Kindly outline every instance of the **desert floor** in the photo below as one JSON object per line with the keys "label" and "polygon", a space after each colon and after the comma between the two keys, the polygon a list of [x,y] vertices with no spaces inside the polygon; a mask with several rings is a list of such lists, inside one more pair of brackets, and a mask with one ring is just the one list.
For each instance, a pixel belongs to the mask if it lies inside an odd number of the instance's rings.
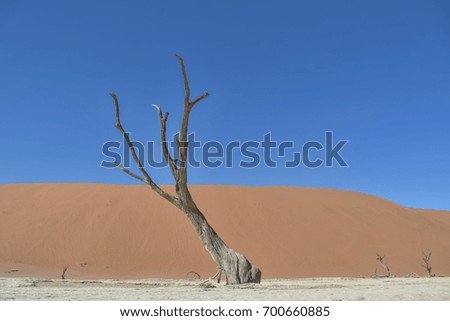
{"label": "desert floor", "polygon": [[382,278],[377,279],[367,278],[319,278],[297,279],[268,279],[259,284],[236,286],[230,286],[220,285],[216,287],[209,283],[201,284],[200,280],[143,279],[130,281],[106,280],[85,281],[81,280],[65,280],[30,278],[0,278],[0,300],[169,300],[280,300],[311,301],[322,300],[326,301],[341,300],[450,300],[450,278],[446,277],[438,278],[394,278],[390,279]]}

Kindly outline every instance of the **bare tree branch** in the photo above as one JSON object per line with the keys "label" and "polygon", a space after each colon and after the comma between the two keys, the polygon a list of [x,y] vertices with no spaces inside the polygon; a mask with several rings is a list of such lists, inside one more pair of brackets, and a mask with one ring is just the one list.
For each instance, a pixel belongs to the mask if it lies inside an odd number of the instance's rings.
{"label": "bare tree branch", "polygon": [[185,106],[188,106],[190,101],[190,89],[186,71],[185,68],[184,62],[182,58],[182,57],[177,54],[176,55],[176,56],[180,63],[183,77],[184,81],[185,91],[185,99],[184,97]]}
{"label": "bare tree branch", "polygon": [[177,59],[179,60],[182,72],[185,87],[184,110],[180,132],[180,134],[177,143],[179,158],[180,166],[178,174],[179,174],[179,181],[181,185],[187,186],[187,162],[186,164],[188,153],[188,135],[187,135],[189,119],[190,112],[193,106],[202,100],[208,97],[210,93],[206,92],[195,100],[191,102],[190,99],[190,88],[185,66],[182,58],[178,55],[176,55]]}
{"label": "bare tree branch", "polygon": [[194,100],[190,102],[190,88],[188,79],[183,59],[179,55],[175,54],[180,63],[181,68],[184,81],[185,89],[185,96],[184,100],[185,104],[185,108],[189,110],[196,104],[210,95],[209,92],[206,92]]}
{"label": "bare tree branch", "polygon": [[209,92],[205,92],[205,93],[201,95],[201,96],[194,100],[195,101],[190,102],[190,108],[192,109],[193,106],[202,100],[210,96]]}
{"label": "bare tree branch", "polygon": [[116,162],[114,162],[114,164],[126,173],[134,178],[143,182],[147,184],[148,184],[148,182],[145,178],[138,175],[132,172],[124,167],[120,164]]}
{"label": "bare tree branch", "polygon": [[180,206],[179,201],[177,198],[169,194],[163,190],[153,181],[148,173],[145,169],[137,156],[136,151],[132,142],[129,136],[122,127],[120,119],[120,107],[116,93],[109,93],[113,99],[115,103],[116,113],[116,128],[120,131],[124,138],[131,152],[133,158],[142,174],[144,175],[145,181],[152,189],[167,200],[173,204],[178,207]]}
{"label": "bare tree branch", "polygon": [[160,135],[162,151],[165,158],[169,166],[176,183],[178,182],[178,169],[176,163],[171,156],[169,151],[168,148],[166,136],[166,125],[169,114],[167,111],[163,116],[162,108],[159,105],[155,104],[152,105],[157,109],[160,121],[161,131]]}
{"label": "bare tree branch", "polygon": [[183,59],[178,55],[176,56],[180,63],[181,68],[184,81],[185,89],[184,107],[184,111],[179,135],[177,143],[180,166],[179,176],[181,185],[187,185],[187,176],[186,163],[188,151],[188,139],[187,134],[188,128],[189,116],[191,108],[190,101],[190,89],[185,67]]}

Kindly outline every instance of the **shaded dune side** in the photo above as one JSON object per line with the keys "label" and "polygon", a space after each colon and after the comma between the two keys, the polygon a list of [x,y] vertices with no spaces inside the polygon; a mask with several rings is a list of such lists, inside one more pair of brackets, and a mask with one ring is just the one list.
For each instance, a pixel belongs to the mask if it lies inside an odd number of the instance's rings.
{"label": "shaded dune side", "polygon": [[[400,276],[413,272],[425,276],[421,263],[422,251],[432,251],[432,265],[436,274],[450,275],[450,212],[409,209],[377,197],[353,192],[292,187],[249,187],[206,185],[191,187],[192,194],[211,224],[230,246],[245,255],[262,269],[264,278],[277,278],[350,276],[371,276],[377,267],[379,275],[384,272],[375,259],[376,253],[383,254],[393,273]],[[15,185],[0,185],[0,276],[12,269],[20,270],[10,275],[59,276],[63,265],[70,266],[66,276],[76,278],[186,278],[191,270],[205,277],[214,274],[216,266],[202,245],[184,214],[154,193],[147,186],[87,184],[19,184]]]}

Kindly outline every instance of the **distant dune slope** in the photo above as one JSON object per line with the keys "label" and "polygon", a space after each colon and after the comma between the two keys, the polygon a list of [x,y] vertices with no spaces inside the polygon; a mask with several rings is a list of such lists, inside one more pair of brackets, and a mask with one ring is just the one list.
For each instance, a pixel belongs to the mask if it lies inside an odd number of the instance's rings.
{"label": "distant dune slope", "polygon": [[[382,254],[394,274],[402,276],[412,272],[425,276],[421,260],[423,251],[432,251],[431,262],[435,273],[450,276],[450,212],[410,209],[374,196],[344,191],[290,187],[251,187],[207,185],[190,187],[195,199],[214,228],[231,247],[242,253],[262,269],[264,278],[283,278],[337,276],[371,276],[378,267],[378,274],[385,273],[376,260],[376,253]],[[202,245],[184,214],[144,186],[85,184],[19,184],[15,185],[0,185],[0,275],[58,276],[64,265],[70,266],[66,276],[76,278],[148,278],[152,277],[181,278],[193,276],[187,272],[194,271],[204,277],[214,274],[216,266]]]}

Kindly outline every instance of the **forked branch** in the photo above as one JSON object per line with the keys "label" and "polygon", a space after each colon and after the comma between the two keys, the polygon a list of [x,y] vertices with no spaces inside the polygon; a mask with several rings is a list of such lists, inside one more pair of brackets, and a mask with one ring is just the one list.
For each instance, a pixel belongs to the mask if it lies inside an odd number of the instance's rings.
{"label": "forked branch", "polygon": [[169,194],[160,188],[152,179],[137,156],[137,153],[128,133],[124,129],[121,123],[120,116],[120,105],[116,93],[109,93],[113,99],[115,104],[116,114],[116,127],[121,133],[128,146],[134,160],[144,177],[141,177],[133,173],[119,164],[115,164],[126,173],[131,176],[137,179],[146,183],[156,192],[161,196],[179,208],[179,199]]}
{"label": "forked branch", "polygon": [[184,110],[180,132],[179,138],[177,143],[180,166],[179,176],[179,180],[180,184],[185,185],[187,184],[187,177],[186,164],[188,152],[188,141],[187,136],[189,117],[190,113],[192,109],[197,103],[211,95],[207,92],[203,93],[202,95],[192,101],[190,99],[190,88],[188,79],[183,59],[178,55],[176,55],[177,59],[179,60],[182,72],[185,87]]}
{"label": "forked branch", "polygon": [[[190,99],[190,90],[189,83],[183,59],[179,55],[175,55],[179,61],[183,77],[185,89],[184,110],[179,137],[178,136],[177,146],[179,158],[179,166],[172,157],[169,151],[166,136],[167,121],[169,114],[168,112],[164,113],[159,105],[153,105],[157,110],[160,122],[160,133],[162,153],[168,164],[175,181],[177,194],[181,185],[187,189],[187,171],[186,167],[188,152],[188,142],[187,135],[190,112],[197,103],[209,96],[208,92],[203,93],[202,95],[192,101]],[[116,128],[120,131],[130,150],[133,158],[143,176],[137,175],[120,164],[116,163],[114,164],[127,174],[134,178],[147,184],[160,195],[178,207],[180,207],[180,199],[167,193],[158,186],[153,180],[142,164],[136,152],[135,147],[132,142],[129,135],[124,129],[121,123],[120,116],[120,106],[116,93],[110,94],[114,101],[116,110]]]}
{"label": "forked branch", "polygon": [[181,56],[177,55],[176,56],[180,63],[181,68],[184,81],[185,89],[185,99],[184,97],[185,108],[189,110],[195,105],[202,100],[206,98],[210,95],[209,92],[205,92],[200,96],[192,101],[190,99],[190,88],[188,79],[185,67],[184,62]]}

